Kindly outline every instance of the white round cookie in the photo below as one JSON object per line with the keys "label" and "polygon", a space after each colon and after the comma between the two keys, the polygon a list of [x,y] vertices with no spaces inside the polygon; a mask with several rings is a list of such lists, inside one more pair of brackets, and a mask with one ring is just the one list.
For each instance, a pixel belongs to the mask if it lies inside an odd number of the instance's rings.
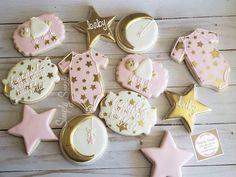
{"label": "white round cookie", "polygon": [[108,137],[106,129],[102,121],[97,117],[93,115],[81,115],[69,121],[63,128],[60,137],[60,146],[64,155],[70,160],[73,162],[80,164],[85,164],[93,162],[97,160],[102,156],[106,149],[108,140]]}

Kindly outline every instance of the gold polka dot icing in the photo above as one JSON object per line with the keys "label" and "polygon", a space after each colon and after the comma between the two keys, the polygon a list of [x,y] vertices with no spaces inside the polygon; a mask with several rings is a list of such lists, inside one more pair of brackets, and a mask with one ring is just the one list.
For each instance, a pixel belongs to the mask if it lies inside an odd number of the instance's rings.
{"label": "gold polka dot icing", "polygon": [[156,108],[152,108],[147,99],[143,96],[135,92],[129,91],[120,91],[122,92],[115,93],[111,92],[104,98],[100,104],[100,110],[99,117],[104,119],[109,128],[118,133],[124,135],[132,136],[136,136],[142,134],[149,134],[152,128],[156,123],[157,119],[157,115]]}
{"label": "gold polka dot icing", "polygon": [[103,123],[99,118],[95,116],[90,114],[85,114],[87,115],[81,115],[74,118],[69,121],[63,128],[60,134],[60,146],[63,153],[67,158],[69,160],[76,163],[81,164],[85,164],[93,162],[97,160],[102,156],[106,149],[108,140],[108,137],[105,125]]}
{"label": "gold polka dot icing", "polygon": [[30,59],[26,59],[19,62],[10,70],[6,79],[3,79],[4,89],[3,91],[6,96],[10,98],[10,101],[14,104],[22,103],[27,104],[31,104],[40,101],[48,96],[52,91],[54,87],[56,82],[59,82],[60,78],[58,74],[58,69],[56,65],[51,62],[50,58],[46,57],[45,59],[36,59],[38,58]]}

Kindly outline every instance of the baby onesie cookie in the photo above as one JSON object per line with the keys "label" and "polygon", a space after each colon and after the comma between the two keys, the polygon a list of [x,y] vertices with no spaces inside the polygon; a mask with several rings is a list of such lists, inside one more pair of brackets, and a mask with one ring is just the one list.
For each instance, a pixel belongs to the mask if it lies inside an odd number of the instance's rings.
{"label": "baby onesie cookie", "polygon": [[153,17],[150,16],[144,13],[134,13],[136,14],[131,14],[127,16],[120,20],[116,27],[115,34],[118,46],[125,51],[129,53],[139,53],[144,52],[151,48],[156,42],[158,38],[158,27]]}
{"label": "baby onesie cookie", "polygon": [[83,111],[87,113],[91,113],[95,112],[98,105],[101,100],[104,96],[104,90],[103,83],[100,72],[100,68],[106,68],[109,59],[102,54],[92,49],[91,49],[81,54],[79,54],[72,52],[65,57],[58,65],[61,72],[65,73],[69,72],[70,82],[71,95],[71,99],[74,104],[79,106]]}
{"label": "baby onesie cookie", "polygon": [[129,91],[120,91],[122,92],[115,93],[111,92],[104,98],[100,104],[100,110],[99,117],[105,119],[107,125],[114,131],[120,134],[124,135],[135,136],[139,135],[143,133],[145,134],[149,134],[152,128],[156,123],[157,119],[157,115],[156,108],[152,108],[149,103],[147,99],[141,95],[135,92]]}
{"label": "baby onesie cookie", "polygon": [[16,49],[25,56],[35,56],[54,48],[60,44],[64,40],[65,36],[65,29],[63,23],[58,17],[53,14],[45,14],[38,17],[33,17],[28,21],[25,22],[17,27],[18,28],[14,31],[13,38],[14,44]]}
{"label": "baby onesie cookie", "polygon": [[99,159],[103,154],[107,146],[108,138],[107,132],[105,127],[102,121],[97,117],[93,115],[81,115],[79,116],[74,118],[67,123],[63,128],[60,134],[60,146],[63,153],[68,159],[74,162],[79,163],[89,163]]}
{"label": "baby onesie cookie", "polygon": [[171,53],[171,58],[180,63],[185,59],[186,64],[190,71],[197,81],[201,86],[211,88],[218,91],[228,86],[228,82],[230,70],[230,66],[223,56],[219,51],[216,46],[219,41],[218,35],[216,33],[203,29],[197,29],[190,34],[191,35],[179,37]]}
{"label": "baby onesie cookie", "polygon": [[145,57],[141,55],[133,54],[129,54],[121,60],[121,61],[117,67],[116,78],[119,83],[124,87],[131,90],[135,91],[149,98],[152,97],[157,97],[166,89],[168,81],[168,73],[167,69],[164,68],[163,65],[157,62],[153,62],[150,58]]}
{"label": "baby onesie cookie", "polygon": [[39,59],[35,58],[31,59],[26,59],[19,62],[10,70],[6,79],[3,79],[4,89],[3,91],[6,96],[10,98],[11,102],[14,104],[22,103],[27,104],[31,104],[40,101],[48,96],[52,91],[54,87],[56,82],[59,82],[60,78],[58,74],[58,69],[56,65],[51,62],[50,58],[46,57],[45,59]]}
{"label": "baby onesie cookie", "polygon": [[40,142],[41,141],[57,141],[58,139],[50,127],[50,123],[56,111],[56,109],[52,109],[48,111],[39,114],[35,112],[32,108],[26,105],[24,107],[23,114],[23,118],[21,122],[17,125],[13,127],[8,130],[8,133],[13,135],[23,137],[27,154],[29,155],[36,149]]}
{"label": "baby onesie cookie", "polygon": [[83,22],[79,22],[75,27],[77,29],[82,32],[87,33],[87,41],[88,47],[91,47],[100,37],[104,37],[113,40],[115,43],[115,38],[114,38],[111,30],[110,27],[114,21],[116,17],[117,16],[104,17],[100,17],[97,13],[93,7],[90,7],[90,14],[88,20],[87,20]]}

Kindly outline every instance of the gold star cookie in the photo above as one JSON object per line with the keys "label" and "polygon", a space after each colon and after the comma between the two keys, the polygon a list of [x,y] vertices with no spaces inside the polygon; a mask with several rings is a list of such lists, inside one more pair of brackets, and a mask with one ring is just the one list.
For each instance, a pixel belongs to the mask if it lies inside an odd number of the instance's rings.
{"label": "gold star cookie", "polygon": [[205,105],[196,100],[196,90],[195,85],[191,85],[188,90],[186,90],[184,94],[178,94],[173,92],[167,91],[165,92],[168,99],[172,106],[169,112],[165,118],[166,120],[170,120],[181,119],[183,122],[186,128],[189,132],[192,132],[193,128],[194,122],[193,120],[195,115],[199,113],[204,112],[210,111],[210,109]]}
{"label": "gold star cookie", "polygon": [[87,33],[87,43],[90,48],[93,44],[94,44],[96,40],[102,36],[110,39],[114,41],[115,43],[115,39],[111,31],[110,27],[114,21],[116,17],[117,16],[104,17],[100,17],[97,13],[93,7],[90,7],[90,14],[88,20],[87,20],[83,22],[79,22],[75,27],[77,29],[82,32]]}

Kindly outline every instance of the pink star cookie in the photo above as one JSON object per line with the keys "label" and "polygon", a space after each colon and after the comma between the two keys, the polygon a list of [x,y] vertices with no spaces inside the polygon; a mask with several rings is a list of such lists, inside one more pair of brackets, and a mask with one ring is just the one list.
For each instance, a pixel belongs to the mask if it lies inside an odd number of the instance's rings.
{"label": "pink star cookie", "polygon": [[37,147],[41,140],[47,140],[45,141],[52,140],[59,140],[53,132],[49,125],[55,113],[56,109],[52,109],[48,111],[39,114],[34,111],[31,107],[25,105],[24,107],[23,114],[23,119],[19,124],[8,130],[8,134],[9,133],[13,135],[23,137],[27,154],[30,155]]}
{"label": "pink star cookie", "polygon": [[189,152],[181,150],[177,148],[175,143],[170,132],[166,131],[160,147],[161,148],[145,148],[140,150],[144,153],[144,154],[153,164],[152,173],[151,177],[180,177],[182,176],[181,167],[186,163],[192,158],[193,154]]}

